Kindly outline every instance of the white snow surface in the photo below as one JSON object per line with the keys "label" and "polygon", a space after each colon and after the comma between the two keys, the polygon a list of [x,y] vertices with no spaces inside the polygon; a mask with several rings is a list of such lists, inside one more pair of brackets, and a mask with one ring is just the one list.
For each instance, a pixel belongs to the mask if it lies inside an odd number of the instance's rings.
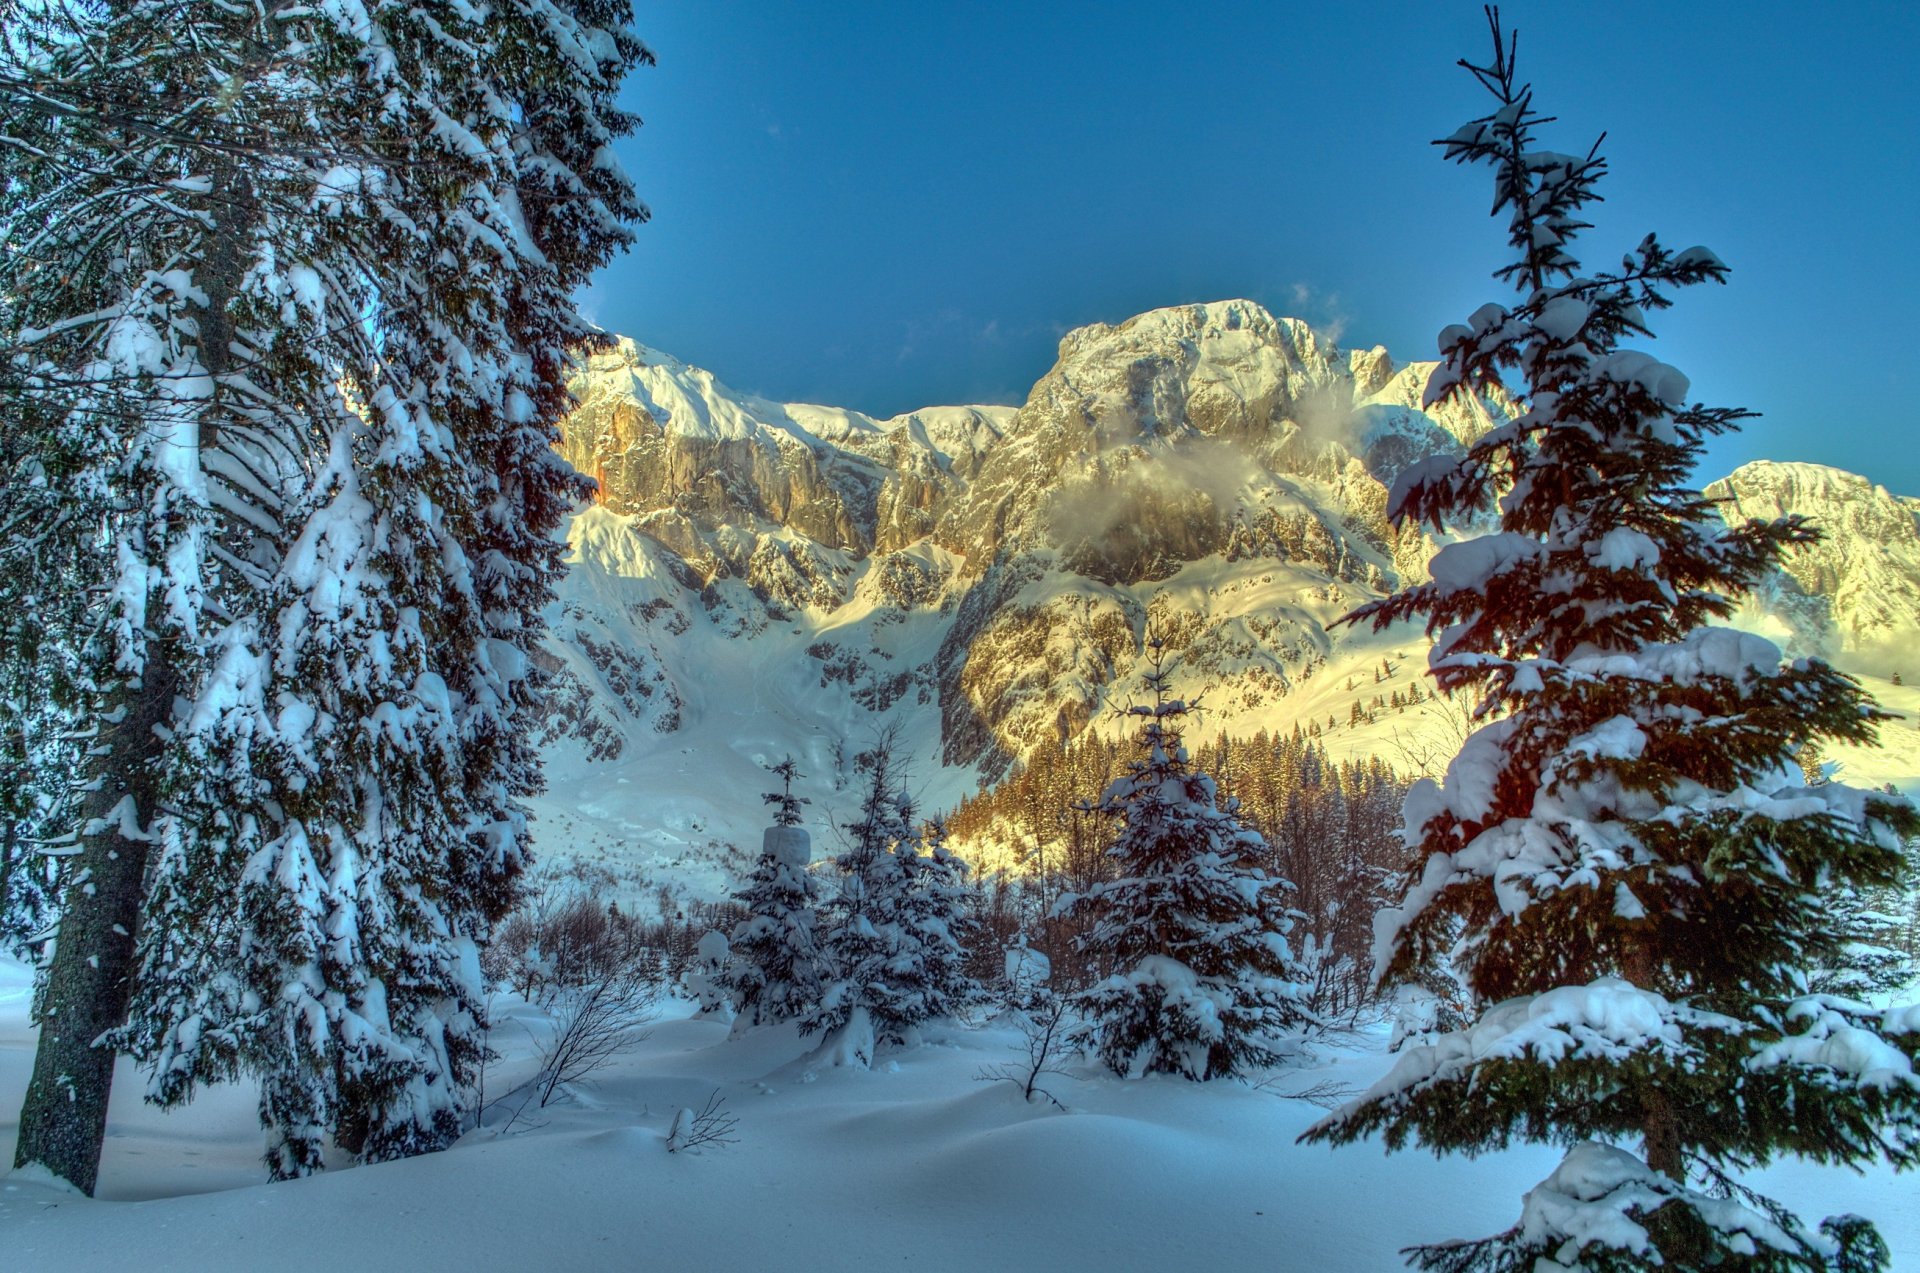
{"label": "white snow surface", "polygon": [[[412,1273],[655,1268],[816,1270],[1155,1269],[1366,1271],[1403,1268],[1396,1251],[1408,1243],[1493,1234],[1516,1222],[1524,1195],[1556,1169],[1561,1153],[1548,1147],[1437,1161],[1416,1151],[1389,1157],[1371,1142],[1332,1150],[1293,1143],[1322,1112],[1312,1105],[1232,1082],[1119,1081],[1078,1060],[1050,1085],[1069,1111],[1024,1102],[1012,1084],[975,1081],[981,1067],[1015,1060],[1020,1038],[1009,1024],[928,1027],[921,1047],[880,1051],[871,1070],[829,1067],[784,1026],[730,1038],[724,1021],[692,1019],[693,1004],[672,1000],[641,1047],[519,1131],[499,1135],[500,1114],[445,1153],[372,1167],[339,1167],[302,1182],[263,1184],[252,1090],[218,1087],[171,1115],[140,1105],[138,1077],[123,1063],[116,1085],[98,1201],[82,1198],[29,1171],[0,1177],[0,1265],[15,1273],[131,1268],[222,1273],[271,1267],[278,1273],[405,1267]],[[1751,1182],[1812,1219],[1850,1209],[1873,1218],[1893,1248],[1896,1269],[1920,1262],[1920,1194],[1882,1169],[1864,1175],[1792,1164],[1757,1174]],[[16,1112],[32,1059],[25,969],[0,961],[0,1153],[10,1162]],[[1297,1092],[1325,1079],[1363,1089],[1393,1064],[1382,1031],[1319,1044],[1312,1067],[1280,1073],[1272,1089]],[[674,1116],[718,1091],[739,1121],[739,1142],[694,1156],[665,1152]],[[487,1075],[490,1094],[503,1093],[532,1069],[529,1038],[547,1030],[541,1013],[503,997],[493,1042],[507,1054]]]}
{"label": "white snow surface", "polygon": [[1646,1229],[1625,1213],[1631,1208],[1645,1216],[1677,1197],[1684,1198],[1711,1227],[1729,1236],[1728,1247],[1751,1254],[1761,1246],[1792,1251],[1793,1239],[1768,1218],[1731,1199],[1721,1199],[1679,1189],[1633,1155],[1610,1145],[1588,1142],[1574,1146],[1559,1167],[1527,1196],[1521,1222],[1522,1239],[1529,1243],[1559,1243],[1550,1262],[1543,1258],[1537,1272],[1585,1267],[1576,1262],[1584,1247],[1593,1246],[1645,1254],[1651,1245]]}

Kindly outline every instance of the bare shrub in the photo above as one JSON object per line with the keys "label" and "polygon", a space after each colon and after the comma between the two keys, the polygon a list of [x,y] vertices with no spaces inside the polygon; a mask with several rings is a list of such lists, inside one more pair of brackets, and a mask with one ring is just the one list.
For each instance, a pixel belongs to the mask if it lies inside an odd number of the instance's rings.
{"label": "bare shrub", "polygon": [[1024,1041],[1025,1061],[985,1067],[975,1075],[976,1081],[1002,1081],[1012,1083],[1021,1088],[1024,1100],[1031,1102],[1037,1094],[1061,1110],[1065,1105],[1049,1091],[1038,1084],[1044,1075],[1067,1076],[1057,1063],[1064,1051],[1067,1007],[1065,999],[1044,990],[1035,1005],[1019,1015],[1019,1025]]}
{"label": "bare shrub", "polygon": [[537,1072],[500,1098],[498,1105],[518,1099],[502,1133],[511,1131],[531,1106],[544,1109],[570,1085],[585,1081],[647,1038],[659,987],[650,970],[636,964],[589,984],[554,987],[547,1002],[554,1029],[550,1040],[541,1048]]}
{"label": "bare shrub", "polygon": [[581,1082],[648,1037],[644,1027],[654,1019],[653,1006],[657,998],[657,983],[640,968],[629,967],[599,981],[560,990],[551,1007],[555,1029],[553,1038],[541,1054],[541,1068],[534,1080],[540,1106],[545,1107],[563,1085]]}
{"label": "bare shrub", "polygon": [[737,1143],[738,1137],[733,1134],[739,1120],[725,1110],[725,1100],[716,1088],[699,1111],[688,1108],[681,1109],[675,1117],[666,1144],[668,1153],[687,1151],[697,1152],[703,1146],[719,1147]]}

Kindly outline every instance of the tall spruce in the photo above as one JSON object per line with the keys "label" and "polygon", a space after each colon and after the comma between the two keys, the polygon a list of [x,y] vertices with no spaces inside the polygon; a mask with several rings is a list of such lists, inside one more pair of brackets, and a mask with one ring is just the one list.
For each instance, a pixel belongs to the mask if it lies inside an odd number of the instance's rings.
{"label": "tall spruce", "polygon": [[848,844],[835,863],[841,877],[839,893],[825,909],[822,949],[830,974],[819,1003],[801,1020],[802,1033],[825,1032],[824,1048],[860,1065],[870,1065],[875,1045],[907,1042],[928,1014],[919,937],[907,922],[908,895],[917,862],[918,845],[911,799],[905,787],[894,734],[888,730],[862,758],[867,777],[858,817],[844,829]]}
{"label": "tall spruce", "polygon": [[847,827],[847,851],[839,856],[841,892],[828,909],[822,946],[832,975],[819,1003],[801,1022],[801,1032],[828,1032],[825,1050],[861,1066],[873,1063],[876,1045],[913,1042],[923,1021],[959,1012],[973,995],[961,966],[970,934],[960,884],[965,867],[939,844],[935,856],[922,856],[922,839],[914,824],[914,802],[906,790],[906,777],[895,752],[897,737],[889,729],[863,758],[867,780],[858,818]]}
{"label": "tall spruce", "polygon": [[1490,166],[1514,259],[1497,273],[1520,293],[1513,307],[1491,304],[1445,332],[1426,402],[1495,385],[1510,368],[1524,381],[1528,412],[1453,458],[1425,460],[1394,483],[1389,508],[1395,519],[1460,525],[1493,508],[1499,528],[1445,546],[1432,561],[1431,580],[1355,612],[1376,626],[1421,617],[1436,638],[1429,665],[1441,690],[1474,690],[1481,723],[1438,783],[1421,782],[1404,804],[1404,830],[1417,851],[1403,904],[1380,928],[1375,960],[1388,982],[1415,980],[1437,961],[1453,961],[1483,1009],[1474,1025],[1414,1046],[1383,1081],[1306,1136],[1341,1143],[1378,1131],[1388,1144],[1470,1154],[1532,1139],[1572,1146],[1563,1164],[1528,1196],[1516,1228],[1488,1239],[1413,1249],[1419,1266],[1444,1270],[1716,1268],[1763,1270],[1884,1268],[1887,1251],[1867,1221],[1844,1216],[1813,1230],[1736,1181],[1734,1172],[1790,1154],[1836,1164],[1920,1161],[1920,1082],[1913,1070],[1920,1015],[1808,992],[1808,971],[1846,965],[1856,935],[1830,896],[1892,883],[1916,815],[1903,799],[1829,783],[1807,787],[1795,758],[1807,743],[1869,744],[1882,717],[1853,680],[1816,660],[1785,664],[1770,642],[1712,624],[1789,549],[1818,535],[1798,517],[1728,528],[1689,482],[1704,440],[1734,427],[1745,412],[1689,404],[1683,375],[1628,347],[1677,288],[1726,279],[1727,267],[1703,247],[1672,252],[1650,234],[1614,270],[1585,276],[1569,249],[1606,166],[1596,147],[1573,155],[1537,147],[1541,116],[1492,9],[1493,60],[1467,66],[1496,107],[1440,143],[1449,159]]}
{"label": "tall spruce", "polygon": [[[229,617],[245,613],[273,554],[283,477],[302,437],[301,400],[319,371],[312,356],[290,347],[271,360],[252,326],[262,315],[261,280],[272,272],[262,228],[289,168],[301,87],[284,74],[274,13],[258,8],[132,1],[115,6],[38,6],[10,11],[0,41],[0,89],[7,103],[0,297],[8,513],[28,535],[7,545],[0,609],[40,625],[35,641],[8,640],[6,682],[19,686],[57,667],[66,727],[84,746],[68,831],[51,837],[69,857],[56,941],[39,1000],[40,1039],[22,1113],[16,1163],[38,1163],[89,1193],[96,1178],[115,1052],[101,1041],[124,1020],[151,847],[176,835],[169,807],[203,778],[174,764],[180,705],[192,699]],[[7,712],[9,733],[26,722]]]}
{"label": "tall spruce", "polygon": [[905,888],[899,920],[904,931],[903,957],[918,965],[911,978],[918,984],[921,1000],[920,1011],[924,1019],[955,1017],[984,1000],[986,991],[967,969],[973,951],[983,934],[968,881],[970,866],[947,846],[948,831],[944,820],[936,817],[926,821],[917,838],[895,850],[904,854]]}
{"label": "tall spruce", "polygon": [[1136,757],[1102,795],[1097,810],[1119,824],[1119,837],[1108,851],[1117,875],[1063,901],[1066,915],[1089,925],[1078,947],[1104,977],[1075,997],[1085,1022],[1074,1037],[1124,1078],[1168,1072],[1199,1081],[1235,1075],[1282,1060],[1290,1039],[1308,1019],[1298,963],[1287,939],[1296,917],[1289,907],[1291,885],[1262,869],[1268,846],[1238,815],[1236,802],[1220,799],[1214,779],[1194,767],[1182,742],[1182,723],[1193,705],[1170,696],[1172,673],[1164,640],[1151,633],[1147,642],[1150,666],[1143,680],[1154,701],[1127,709],[1140,723]]}
{"label": "tall spruce", "polygon": [[[98,584],[72,555],[73,525],[85,517],[73,480],[89,458],[91,431],[69,417],[70,397],[56,387],[69,371],[51,351],[35,353],[35,324],[62,313],[55,289],[32,286],[33,276],[55,261],[80,268],[70,277],[90,295],[101,296],[101,261],[84,266],[85,245],[61,217],[47,215],[64,197],[75,172],[42,159],[63,129],[57,109],[10,111],[0,148],[0,334],[0,514],[0,749],[0,947],[33,953],[53,913],[60,864],[74,853],[70,812],[82,731],[75,651],[88,584]],[[27,78],[45,73],[66,33],[54,12],[26,11],[0,25],[0,76]]]}
{"label": "tall spruce", "polygon": [[[99,270],[29,277],[48,310],[86,315],[62,328],[23,313],[8,346],[47,368],[42,455],[66,443],[115,550],[82,660],[100,727],[75,866],[93,888],[69,891],[47,992],[39,1069],[85,1092],[81,1102],[35,1080],[19,1153],[90,1189],[113,1057],[104,1037],[151,1063],[150,1100],[185,1101],[199,1082],[256,1074],[275,1176],[314,1170],[327,1139],[372,1160],[440,1147],[460,1132],[484,1044],[478,948],[510,904],[527,855],[524,799],[540,781],[523,722],[540,689],[530,655],[561,559],[551,531],[589,487],[551,452],[571,350],[599,341],[568,300],[643,214],[608,145],[636,122],[612,105],[621,75],[646,52],[624,28],[626,4],[370,4],[353,11],[154,3],[113,6],[33,50],[35,83],[55,83],[48,206],[68,255]],[[127,977],[136,928],[140,977]]]}

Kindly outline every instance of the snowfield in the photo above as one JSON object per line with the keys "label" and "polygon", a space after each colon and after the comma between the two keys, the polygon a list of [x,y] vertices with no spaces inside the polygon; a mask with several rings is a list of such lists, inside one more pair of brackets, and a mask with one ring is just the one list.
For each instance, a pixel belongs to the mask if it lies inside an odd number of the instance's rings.
{"label": "snowfield", "polygon": [[[1328,1082],[1362,1090],[1392,1065],[1381,1029],[1321,1042],[1315,1065],[1281,1072],[1265,1086],[1110,1078],[1077,1060],[1050,1087],[1068,1109],[1025,1103],[1011,1084],[975,1081],[981,1068],[1014,1060],[1020,1038],[1007,1023],[932,1028],[920,1047],[883,1053],[872,1072],[827,1068],[784,1026],[729,1040],[727,1028],[678,999],[663,1003],[650,1037],[609,1071],[501,1135],[507,1105],[447,1153],[265,1185],[251,1092],[239,1087],[212,1089],[174,1115],[140,1105],[138,1076],[122,1062],[97,1201],[25,1172],[0,1177],[0,1266],[11,1273],[87,1270],[481,1270],[704,1269],[1391,1270],[1409,1242],[1495,1233],[1518,1218],[1521,1196],[1559,1163],[1560,1152],[1540,1145],[1471,1160],[1294,1145],[1320,1109],[1279,1095]],[[1909,1180],[1785,1164],[1751,1181],[1811,1218],[1851,1209],[1872,1217],[1892,1247],[1895,1268],[1920,1267],[1920,1194]],[[0,962],[0,1151],[11,1161],[15,1116],[32,1057],[25,968]],[[700,1105],[717,1089],[738,1119],[737,1144],[669,1155],[665,1140],[677,1110]],[[493,1094],[528,1074],[540,1012],[502,998],[493,1042],[506,1056],[487,1076]]]}

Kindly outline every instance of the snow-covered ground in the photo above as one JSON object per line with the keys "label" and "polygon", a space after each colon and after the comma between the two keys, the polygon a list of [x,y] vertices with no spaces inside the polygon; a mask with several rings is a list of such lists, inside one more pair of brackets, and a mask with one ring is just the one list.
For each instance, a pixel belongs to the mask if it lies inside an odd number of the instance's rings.
{"label": "snow-covered ground", "polygon": [[[1024,1103],[1012,1085],[975,1081],[981,1067],[1013,1060],[1019,1036],[1005,1025],[933,1030],[923,1046],[883,1056],[873,1073],[827,1068],[808,1059],[809,1045],[778,1029],[738,1039],[673,1000],[646,1041],[601,1077],[503,1135],[482,1129],[443,1154],[373,1167],[337,1169],[301,1183],[263,1185],[250,1093],[216,1088],[173,1115],[142,1108],[131,1068],[119,1074],[98,1201],[17,1174],[0,1177],[0,1267],[11,1273],[75,1270],[364,1270],[613,1269],[1026,1269],[1387,1270],[1401,1267],[1395,1251],[1410,1242],[1497,1232],[1517,1217],[1520,1196],[1558,1161],[1540,1146],[1470,1160],[1383,1154],[1376,1143],[1331,1150],[1293,1143],[1319,1110],[1281,1095],[1327,1081],[1360,1088],[1387,1067],[1381,1032],[1321,1044],[1315,1068],[1282,1072],[1267,1091],[1232,1083],[1110,1080],[1077,1063],[1051,1087],[1069,1109]],[[1895,1268],[1920,1267],[1920,1190],[1882,1170],[1863,1176],[1793,1164],[1762,1173],[1754,1182],[1811,1218],[1849,1209],[1873,1217],[1893,1248]],[[0,1153],[11,1162],[15,1117],[31,1058],[24,969],[0,962]],[[673,1114],[718,1090],[738,1119],[738,1143],[694,1154],[665,1152]],[[496,1093],[526,1074],[540,1014],[514,1003],[494,1037],[507,1056],[488,1077]]]}
{"label": "snow-covered ground", "polygon": [[[543,862],[590,862],[611,871],[623,907],[662,887],[711,900],[732,891],[760,841],[769,764],[792,754],[804,772],[794,791],[807,798],[816,851],[831,852],[859,796],[851,759],[891,725],[922,811],[948,811],[978,787],[976,767],[942,765],[942,710],[933,695],[931,667],[952,619],[935,607],[886,612],[865,584],[833,612],[804,612],[728,636],[753,609],[743,585],[729,585],[739,605],[707,611],[678,589],[652,542],[632,532],[631,519],[590,507],[570,523],[572,569],[555,620],[557,653],[584,685],[622,745],[618,758],[596,761],[579,741],[561,738],[546,749],[547,792],[533,801],[535,850]],[[1208,629],[1245,653],[1214,653],[1202,670],[1176,666],[1176,692],[1206,704],[1195,737],[1319,726],[1320,741],[1337,761],[1378,757],[1403,774],[1439,777],[1469,728],[1462,708],[1431,701],[1425,633],[1404,623],[1379,634],[1360,626],[1323,630],[1363,596],[1332,588],[1318,571],[1265,559],[1228,562],[1216,557],[1190,565],[1167,580],[1125,588],[1093,585],[1053,571],[1033,581],[1017,605],[1036,609],[1076,591],[1112,599],[1126,593],[1137,610],[1159,597],[1178,612],[1204,616]],[[1881,748],[1835,748],[1827,757],[1842,782],[1920,793],[1920,685],[1868,677],[1864,686],[1899,719],[1883,725]],[[1317,661],[1309,676],[1294,667],[1288,693],[1263,693],[1235,677],[1272,659],[1270,643],[1253,624],[1287,616],[1298,622],[1286,631],[1311,633]],[[857,703],[852,681],[830,678],[815,651],[830,643],[868,678],[925,668],[927,681],[872,712]],[[663,688],[629,708],[577,638],[583,632],[599,649],[617,651],[636,681],[656,673],[671,690],[672,727],[661,729],[670,698]],[[1139,693],[1131,675],[1105,688],[1090,728],[1111,737],[1133,728],[1116,711]],[[961,844],[959,850],[986,869],[1006,864],[1004,845]],[[1079,638],[1063,616],[1053,616],[1048,641],[1070,647]],[[932,564],[951,577],[955,562],[923,544]],[[1425,702],[1394,709],[1417,689]],[[870,573],[873,559],[850,568]]]}

